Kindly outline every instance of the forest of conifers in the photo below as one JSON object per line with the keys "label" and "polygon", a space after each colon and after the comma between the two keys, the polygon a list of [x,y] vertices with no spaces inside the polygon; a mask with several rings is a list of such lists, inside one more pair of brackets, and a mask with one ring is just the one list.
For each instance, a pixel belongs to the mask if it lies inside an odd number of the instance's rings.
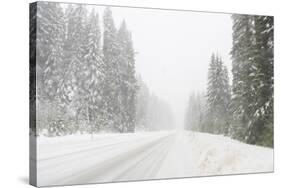
{"label": "forest of conifers", "polygon": [[273,85],[274,81],[273,74],[273,32],[274,28],[273,21],[273,17],[269,16],[232,15],[233,25],[233,44],[231,53],[232,59],[232,85],[230,82],[227,68],[218,54],[213,54],[210,61],[208,73],[208,85],[206,91],[194,93],[190,95],[186,113],[185,125],[187,129],[197,131],[207,132],[215,134],[223,134],[250,144],[254,144],[273,147]]}
{"label": "forest of conifers", "polygon": [[85,5],[68,5],[65,9],[59,3],[40,2],[31,6],[30,27],[31,48],[30,52],[31,61],[36,61],[36,65],[31,66],[31,73],[36,74],[36,79],[31,79],[31,86],[36,80],[36,94],[31,93],[31,103],[36,103],[36,108],[30,108],[36,111],[36,123],[32,123],[32,129],[38,135],[43,134],[47,136],[58,136],[76,133],[119,132],[133,132],[137,130],[160,130],[171,128],[172,124],[172,115],[168,104],[152,94],[138,75],[138,79],[135,72],[135,54],[131,34],[127,29],[124,19],[119,28],[116,28],[110,8],[105,8],[102,19],[102,27],[100,23],[99,14],[93,9],[89,11]]}

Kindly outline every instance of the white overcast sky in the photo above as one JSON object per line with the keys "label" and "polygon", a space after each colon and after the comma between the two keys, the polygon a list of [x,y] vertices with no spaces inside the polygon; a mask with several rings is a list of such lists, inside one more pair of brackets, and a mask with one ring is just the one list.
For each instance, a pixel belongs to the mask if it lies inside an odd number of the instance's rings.
{"label": "white overcast sky", "polygon": [[[171,105],[176,121],[178,127],[182,126],[184,119],[184,112],[189,94],[193,92],[204,91],[206,88],[208,66],[212,52],[219,53],[231,73],[231,67],[230,52],[232,44],[232,22],[230,14],[183,11],[179,11],[152,9],[129,8],[121,7],[111,7],[116,26],[118,27],[124,18],[128,28],[132,33],[134,48],[136,52],[136,71],[148,86],[151,92]],[[99,12],[101,17],[103,12],[104,6],[88,6],[89,9],[94,8]]]}

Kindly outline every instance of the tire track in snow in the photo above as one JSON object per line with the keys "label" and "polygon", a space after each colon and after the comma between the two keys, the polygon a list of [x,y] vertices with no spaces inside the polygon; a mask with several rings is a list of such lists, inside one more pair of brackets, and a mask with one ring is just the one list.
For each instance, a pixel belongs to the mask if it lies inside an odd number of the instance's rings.
{"label": "tire track in snow", "polygon": [[142,180],[153,179],[160,168],[170,149],[173,143],[175,138],[172,134],[168,139],[164,140],[153,147],[148,149],[139,159],[135,161],[127,168],[121,173],[116,178],[115,176],[114,181],[123,181]]}
{"label": "tire track in snow", "polygon": [[[98,145],[94,145],[97,143],[95,142],[88,142],[86,143],[94,146],[89,147],[86,149],[81,150],[79,153],[75,147],[75,152],[69,152],[65,154],[61,155],[57,155],[57,157],[48,157],[41,160],[40,158],[38,161],[38,167],[40,171],[40,176],[51,176],[49,171],[45,169],[52,169],[53,173],[60,172],[67,172],[67,171],[71,172],[73,168],[68,169],[69,165],[71,168],[71,164],[76,167],[77,165],[84,166],[82,165],[80,160],[76,160],[82,158],[87,160],[88,158],[92,158],[92,156],[98,156],[102,154],[106,157],[108,156],[106,154],[119,149],[121,145],[124,145],[126,148],[126,144],[130,143],[134,143],[136,145],[139,143],[143,142],[145,140],[153,138],[154,135],[147,135],[135,138],[132,134],[130,137],[125,139],[125,141],[121,141],[115,142],[117,141],[113,139],[113,143]],[[95,161],[91,161],[92,164]]]}
{"label": "tire track in snow", "polygon": [[[68,162],[62,159],[58,160],[53,159],[52,163],[43,168],[47,168],[51,165],[52,172],[48,171],[42,172],[39,177],[50,177],[43,180],[39,183],[43,185],[48,183],[50,185],[70,184],[89,183],[98,181],[89,181],[95,179],[94,177],[98,177],[102,174],[106,174],[109,171],[116,166],[120,165],[122,166],[126,161],[139,155],[144,152],[148,149],[160,143],[170,137],[172,133],[165,133],[167,134],[162,134],[155,137],[155,135],[150,135],[143,140],[138,139],[136,140],[130,140],[130,142],[123,143],[118,145],[117,149],[122,148],[123,150],[117,154],[112,151],[109,147],[104,147],[104,151],[109,151],[101,154],[101,151],[97,152],[96,150],[92,151],[93,150],[89,151],[88,156],[85,156],[85,154],[81,155],[81,159],[79,156],[68,156]],[[102,161],[95,161],[95,159],[90,157],[91,155],[95,156],[94,154],[107,156],[111,157],[106,158]],[[90,161],[92,165],[88,165],[85,167],[80,167],[84,165],[83,164],[83,159]],[[78,169],[74,171],[71,167],[80,165]],[[105,176],[104,181],[106,180],[108,182],[111,178]],[[62,164],[63,163],[64,167],[69,167],[71,168],[63,168]],[[112,153],[112,158],[110,154],[110,153]]]}
{"label": "tire track in snow", "polygon": [[145,152],[150,148],[157,148],[159,144],[160,144],[171,136],[172,135],[167,135],[169,136],[162,137],[159,139],[155,140],[152,142],[145,143],[145,144],[122,153],[109,159],[97,164],[90,167],[86,170],[84,170],[77,175],[69,176],[71,177],[64,178],[65,183],[70,182],[71,184],[73,183],[82,182],[89,182],[89,183],[93,182],[97,183],[108,182],[113,182],[114,180],[109,173],[110,172],[114,169],[121,170],[117,168],[119,168],[125,165],[126,165],[127,161],[132,160],[139,155],[140,155],[144,152]]}
{"label": "tire track in snow", "polygon": [[[102,141],[97,141],[89,140],[90,145],[91,144],[95,144],[92,146],[93,145],[87,146],[89,145],[85,146],[85,143],[74,144],[70,145],[75,148],[79,148],[73,151],[73,149],[70,151],[62,152],[59,154],[53,155],[49,157],[39,157],[38,159],[43,162],[43,161],[58,160],[58,158],[61,158],[72,155],[81,155],[83,152],[84,154],[92,150],[97,150],[95,151],[100,152],[100,150],[109,149],[108,147],[113,147],[118,146],[121,144],[126,143],[130,141],[135,141],[139,140],[144,139],[148,136],[146,135],[147,136],[140,137],[137,139],[136,139],[133,137],[129,137],[121,141],[116,142],[115,140],[111,138],[112,141],[109,143],[99,144],[97,143]],[[48,151],[51,152],[52,152],[52,150]],[[65,148],[64,149],[65,151]]]}

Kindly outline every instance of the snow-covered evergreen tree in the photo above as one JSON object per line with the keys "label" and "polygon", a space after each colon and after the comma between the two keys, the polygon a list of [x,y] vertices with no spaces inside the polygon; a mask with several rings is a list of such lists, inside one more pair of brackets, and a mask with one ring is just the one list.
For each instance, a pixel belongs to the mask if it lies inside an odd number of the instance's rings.
{"label": "snow-covered evergreen tree", "polygon": [[[29,94],[29,106],[30,114],[29,112],[30,124],[30,132],[32,135],[36,135],[37,126],[36,125],[36,95],[38,91],[36,91],[37,88],[36,85],[36,42],[37,14],[37,3],[31,3],[29,7],[29,73],[30,71],[29,78],[29,89],[30,87]],[[39,127],[38,130],[39,132]]]}
{"label": "snow-covered evergreen tree", "polygon": [[250,121],[250,115],[251,111],[253,111],[252,107],[253,101],[255,96],[254,93],[254,88],[251,80],[251,76],[255,74],[254,72],[256,68],[252,63],[253,61],[252,55],[253,51],[253,47],[252,43],[253,39],[253,17],[246,15],[233,15],[233,45],[231,53],[232,55],[232,72],[233,76],[232,87],[233,96],[232,101],[232,105],[234,116],[236,122],[234,127],[235,137],[242,140],[246,139],[246,131],[248,124]]}
{"label": "snow-covered evergreen tree", "polygon": [[[70,5],[64,9],[57,3],[51,3],[39,2],[38,24],[40,24],[37,41],[39,50],[37,54],[38,62],[37,77],[38,101],[38,119],[37,126],[45,134],[49,136],[57,136],[76,133],[92,133],[100,131],[129,132],[134,132],[137,122],[137,98],[138,88],[135,73],[135,55],[131,33],[127,29],[125,21],[122,22],[119,29],[117,30],[114,23],[111,10],[106,7],[103,17],[103,28],[100,28],[98,15],[93,9],[90,15],[84,5]],[[159,102],[159,106],[167,109],[163,102]],[[153,96],[148,96],[147,101],[152,101]],[[103,37],[101,36],[101,30],[103,30]],[[104,39],[101,46],[101,38]]]}
{"label": "snow-covered evergreen tree", "polygon": [[56,93],[59,76],[58,72],[57,67],[62,61],[64,29],[64,24],[63,13],[62,8],[58,5],[60,4],[44,2],[39,2],[37,5],[37,41],[37,58],[36,56],[37,64],[37,71],[38,69],[37,79],[38,93],[40,97],[46,99],[50,100],[54,100]]}
{"label": "snow-covered evergreen tree", "polygon": [[[260,144],[272,146],[273,124],[273,18],[268,16],[233,15],[233,46],[231,54],[233,60],[232,65],[233,63],[233,92],[234,96],[232,100],[232,105],[236,120],[235,133],[235,137],[252,144]],[[269,134],[267,139],[263,138],[264,131]]]}
{"label": "snow-covered evergreen tree", "polygon": [[85,81],[83,76],[85,68],[84,57],[86,52],[83,48],[83,43],[85,36],[85,26],[87,19],[87,9],[82,5],[69,5],[66,9],[66,37],[64,45],[64,60],[61,65],[63,70],[63,77],[60,83],[60,95],[59,95],[61,102],[67,111],[66,113],[71,114],[71,124],[68,125],[72,127],[71,129],[78,130],[85,133],[86,129],[85,121],[79,121],[85,119],[85,112],[84,105],[86,101],[85,92],[82,88]]}
{"label": "snow-covered evergreen tree", "polygon": [[84,39],[82,43],[83,54],[82,59],[83,57],[83,65],[80,70],[81,74],[80,82],[81,80],[80,89],[84,93],[79,96],[84,97],[83,106],[84,116],[88,121],[88,126],[87,131],[92,133],[99,130],[102,125],[103,119],[103,111],[104,109],[102,103],[103,103],[102,90],[102,80],[104,75],[101,46],[101,33],[99,23],[99,16],[95,13],[94,8],[86,22],[84,33]]}
{"label": "snow-covered evergreen tree", "polygon": [[228,134],[230,122],[229,121],[229,112],[230,96],[231,96],[229,83],[229,79],[227,69],[223,64],[221,58],[217,55],[212,54],[209,68],[208,73],[208,77],[207,100],[207,104],[208,112],[209,124],[206,131],[217,134]]}
{"label": "snow-covered evergreen tree", "polygon": [[255,83],[256,92],[258,96],[255,103],[255,107],[254,120],[257,121],[254,131],[257,136],[254,137],[255,141],[259,144],[270,146],[273,146],[273,90],[274,82],[273,73],[274,75],[273,66],[273,33],[274,29],[273,24],[273,17],[269,16],[255,16],[255,51],[255,55],[254,60],[257,65],[257,72],[254,77]]}
{"label": "snow-covered evergreen tree", "polygon": [[120,72],[118,63],[118,58],[120,53],[120,49],[117,37],[117,30],[114,23],[111,10],[107,7],[104,12],[103,19],[104,30],[103,33],[103,59],[105,66],[105,76],[103,85],[104,87],[103,95],[105,99],[104,102],[106,110],[107,127],[114,131],[123,132],[122,117],[121,112],[122,110],[120,105],[121,103],[120,85],[121,87],[120,78]]}
{"label": "snow-covered evergreen tree", "polygon": [[134,59],[135,53],[133,47],[132,41],[131,34],[127,29],[126,24],[124,19],[117,34],[120,52],[118,58],[119,81],[118,79],[119,89],[118,87],[120,99],[118,102],[121,109],[121,114],[122,118],[121,120],[122,132],[134,132],[135,126],[136,120],[135,122],[136,110],[136,92],[137,86],[136,88],[135,67],[135,57]]}
{"label": "snow-covered evergreen tree", "polygon": [[37,123],[38,127],[38,130],[46,128],[51,124],[59,120],[61,115],[60,113],[54,114],[50,114],[47,107],[52,106],[58,106],[57,93],[61,73],[61,69],[58,68],[61,64],[63,60],[63,48],[64,34],[65,30],[64,23],[63,11],[61,7],[56,3],[42,2],[38,2],[37,5],[37,44],[36,59],[37,63],[36,68],[37,73],[36,77],[37,85],[37,109],[40,111],[45,112],[46,118],[38,119]]}

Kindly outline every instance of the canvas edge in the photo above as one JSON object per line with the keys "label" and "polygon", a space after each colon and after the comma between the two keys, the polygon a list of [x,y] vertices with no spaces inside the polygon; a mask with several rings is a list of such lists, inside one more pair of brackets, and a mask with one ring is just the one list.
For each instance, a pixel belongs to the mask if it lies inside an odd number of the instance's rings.
{"label": "canvas edge", "polygon": [[258,16],[267,16],[274,17],[274,15],[266,14],[247,13],[243,13],[227,12],[220,11],[202,10],[193,10],[189,9],[173,8],[167,8],[155,7],[137,6],[122,5],[112,4],[93,3],[81,2],[77,2],[59,1],[60,0],[56,1],[40,0],[34,2],[38,3],[42,2],[47,3],[56,3],[69,4],[80,5],[78,4],[97,6],[108,7],[119,8],[123,8],[142,9],[159,10],[168,11],[172,11],[189,12],[202,13],[221,14],[234,14],[241,15]]}
{"label": "canvas edge", "polygon": [[37,186],[37,150],[36,129],[36,43],[37,21],[37,2],[34,2],[29,4],[29,184],[35,186]]}
{"label": "canvas edge", "polygon": [[[29,184],[36,187],[40,187],[37,183],[37,141],[36,137],[37,131],[36,122],[36,47],[37,17],[37,7],[38,3],[43,2],[52,3],[75,4],[80,4],[96,6],[101,6],[105,7],[107,6],[119,8],[125,8],[148,9],[154,10],[175,11],[184,11],[202,13],[225,14],[252,15],[250,16],[267,16],[272,17],[274,21],[273,26],[275,23],[274,15],[239,13],[224,12],[208,11],[189,10],[183,9],[171,9],[165,8],[147,7],[131,6],[107,4],[81,3],[77,2],[47,1],[37,1],[29,3]],[[236,174],[225,174],[219,175],[201,176],[179,177],[166,178],[156,179],[136,180],[122,181],[115,181],[91,183],[79,184],[51,185],[46,185],[41,187],[65,186],[96,184],[104,184],[133,182],[144,181],[153,181],[164,180],[177,179],[196,178],[228,176],[243,175],[251,175],[260,174],[275,173],[275,155],[273,155],[273,167],[272,171],[259,172],[255,172]],[[31,27],[35,27],[35,33],[31,33]],[[35,12],[31,12],[33,8],[36,8]],[[30,19],[35,15],[35,20]],[[275,137],[275,129],[274,131],[274,139]],[[31,56],[33,52],[35,55]],[[275,151],[274,146],[273,147],[273,151]],[[275,36],[275,31],[273,35]]]}

